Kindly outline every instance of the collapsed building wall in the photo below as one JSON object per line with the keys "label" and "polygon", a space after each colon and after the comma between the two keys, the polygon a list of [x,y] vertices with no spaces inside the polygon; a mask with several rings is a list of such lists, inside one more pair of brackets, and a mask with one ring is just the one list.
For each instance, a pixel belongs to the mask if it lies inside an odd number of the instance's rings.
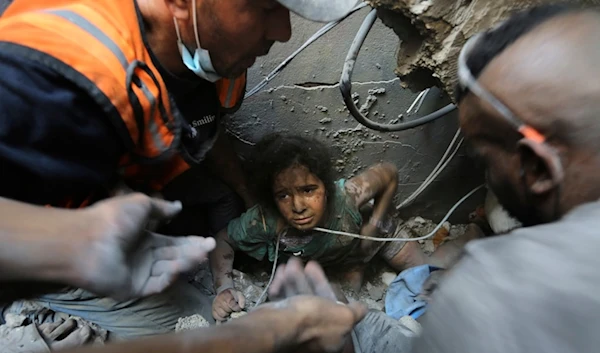
{"label": "collapsed building wall", "polygon": [[[346,110],[340,91],[339,82],[346,55],[360,26],[370,9],[364,8],[349,17],[294,58],[287,67],[264,88],[246,100],[240,111],[227,119],[227,127],[236,142],[237,150],[242,154],[249,153],[256,142],[267,133],[279,131],[313,137],[331,147],[336,175],[349,179],[370,165],[382,161],[394,163],[399,171],[397,203],[403,201],[420,186],[443,156],[458,127],[456,115],[451,114],[429,124],[405,131],[386,133],[371,130],[360,125]],[[404,88],[394,72],[400,42],[394,32],[378,20],[368,35],[356,62],[353,77],[353,90],[356,103],[370,119],[382,123],[394,123],[408,121],[436,110],[449,103],[447,96],[438,90],[430,91],[418,112],[406,113],[418,94]],[[475,169],[467,156],[460,150],[431,186],[411,205],[400,212],[403,219],[418,215],[437,221],[441,219],[455,202],[483,181],[483,173]],[[248,90],[252,88],[324,25],[292,15],[293,36],[289,43],[276,43],[268,56],[259,59],[249,72]],[[484,193],[480,192],[458,209],[450,221],[464,223],[468,214],[477,204],[482,202]]]}
{"label": "collapsed building wall", "polygon": [[[396,73],[405,85],[414,90],[418,90],[437,85],[452,97],[455,89],[457,60],[460,50],[468,38],[481,31],[487,29],[500,22],[515,11],[535,5],[556,2],[547,0],[368,0],[369,4],[378,9],[378,16],[402,39],[402,45],[398,55]],[[600,0],[570,0],[569,3],[587,6],[600,5]]]}

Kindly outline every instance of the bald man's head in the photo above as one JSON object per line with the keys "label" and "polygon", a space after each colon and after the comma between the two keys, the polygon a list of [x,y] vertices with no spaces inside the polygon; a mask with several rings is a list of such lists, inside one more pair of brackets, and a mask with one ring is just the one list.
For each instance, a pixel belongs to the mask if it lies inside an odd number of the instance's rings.
{"label": "bald man's head", "polygon": [[546,136],[548,142],[540,144],[524,138],[487,102],[466,91],[460,92],[460,119],[467,139],[487,166],[488,181],[504,205],[527,225],[553,221],[579,204],[600,199],[600,157],[600,125],[597,121],[600,115],[600,12],[555,6],[546,6],[520,13],[498,28],[486,34],[466,62],[481,85],[508,107],[514,115]]}

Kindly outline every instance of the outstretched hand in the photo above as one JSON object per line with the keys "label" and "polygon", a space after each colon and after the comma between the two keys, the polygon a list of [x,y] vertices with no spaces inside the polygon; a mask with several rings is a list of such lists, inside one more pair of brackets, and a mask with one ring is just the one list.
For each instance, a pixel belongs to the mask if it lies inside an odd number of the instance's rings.
{"label": "outstretched hand", "polygon": [[287,263],[279,266],[269,291],[269,296],[274,302],[259,307],[265,309],[272,308],[289,310],[292,314],[288,314],[291,322],[294,316],[300,324],[287,334],[283,332],[277,336],[282,338],[280,345],[294,352],[339,352],[347,342],[350,333],[353,327],[364,318],[367,312],[366,307],[360,303],[353,303],[346,305],[336,301],[335,294],[322,269],[317,262],[309,262],[305,268],[300,260],[293,258]]}
{"label": "outstretched hand", "polygon": [[311,261],[304,266],[302,262],[296,258],[292,258],[285,264],[281,264],[278,268],[272,283],[269,289],[269,300],[279,300],[300,295],[314,295],[336,301],[336,297],[334,291],[321,267],[317,262]]}
{"label": "outstretched hand", "polygon": [[215,248],[215,239],[194,236],[182,237],[170,237],[147,231],[146,227],[149,222],[168,220],[180,212],[182,207],[180,202],[170,202],[150,197],[137,193],[108,199],[82,211],[89,220],[90,234],[90,241],[77,256],[77,264],[79,271],[79,286],[95,293],[119,299],[147,296],[161,292],[173,283],[178,275],[191,269],[198,264],[206,260],[209,252]]}

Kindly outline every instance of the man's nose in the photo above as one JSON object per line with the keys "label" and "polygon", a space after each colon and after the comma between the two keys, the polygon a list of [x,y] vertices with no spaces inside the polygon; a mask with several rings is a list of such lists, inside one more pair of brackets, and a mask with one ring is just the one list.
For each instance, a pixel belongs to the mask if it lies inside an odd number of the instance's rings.
{"label": "man's nose", "polygon": [[291,30],[290,13],[288,9],[282,6],[279,6],[271,12],[268,21],[268,26],[266,35],[266,39],[270,41],[287,42],[291,37]]}

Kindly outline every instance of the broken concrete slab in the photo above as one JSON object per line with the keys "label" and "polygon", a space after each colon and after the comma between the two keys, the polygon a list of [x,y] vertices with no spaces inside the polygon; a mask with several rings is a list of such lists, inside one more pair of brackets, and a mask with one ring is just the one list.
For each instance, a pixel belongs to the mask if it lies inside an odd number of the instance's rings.
{"label": "broken concrete slab", "polygon": [[[418,91],[435,85],[441,88],[453,98],[455,89],[457,60],[460,50],[468,38],[481,31],[490,28],[508,17],[516,10],[526,8],[536,4],[552,3],[557,1],[549,0],[426,0],[368,0],[367,2],[378,9],[378,14],[385,24],[392,28],[402,42],[398,56],[396,73],[408,87]],[[570,3],[588,5],[600,5],[600,0],[571,0]]]}

